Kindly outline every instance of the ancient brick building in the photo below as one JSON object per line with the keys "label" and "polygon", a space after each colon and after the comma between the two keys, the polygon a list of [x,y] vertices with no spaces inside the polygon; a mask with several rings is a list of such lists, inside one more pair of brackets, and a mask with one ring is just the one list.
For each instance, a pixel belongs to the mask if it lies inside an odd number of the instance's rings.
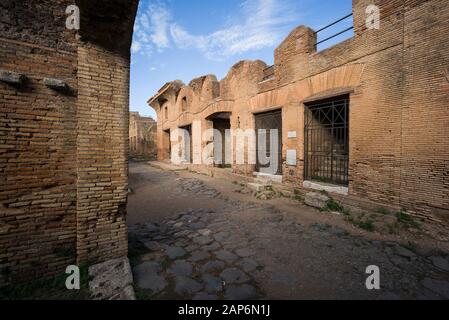
{"label": "ancient brick building", "polygon": [[[317,33],[306,26],[297,27],[276,49],[274,66],[269,66],[261,61],[242,61],[234,65],[224,79],[219,81],[212,75],[200,77],[185,85],[179,81],[168,83],[148,102],[158,114],[158,156],[160,160],[169,159],[173,144],[169,136],[178,128],[184,128],[195,135],[195,122],[201,125],[200,135],[207,129],[278,129],[281,142],[279,150],[269,150],[279,154],[282,167],[271,173],[273,178],[295,187],[325,189],[346,195],[345,200],[400,209],[439,221],[449,221],[449,149],[447,145],[449,134],[449,40],[449,0],[353,0],[354,37],[320,52],[316,51]],[[380,6],[380,29],[368,29],[366,9],[371,3]],[[260,163],[239,165],[232,161],[233,172],[250,176],[255,172],[264,172]],[[200,142],[203,148],[215,139],[211,137]],[[195,147],[189,161],[199,157]]]}
{"label": "ancient brick building", "polygon": [[[70,264],[101,261],[109,258],[127,255],[127,231],[125,221],[128,171],[129,67],[129,50],[138,0],[23,0],[19,1],[1,0],[0,5],[0,261],[0,284],[54,274],[63,270]],[[81,11],[80,31],[66,29],[66,8],[75,3]]]}
{"label": "ancient brick building", "polygon": [[129,129],[129,150],[131,156],[144,156],[148,158],[156,158],[157,154],[156,137],[157,127],[157,123],[153,118],[149,117],[144,117],[140,116],[138,112],[130,112]]}

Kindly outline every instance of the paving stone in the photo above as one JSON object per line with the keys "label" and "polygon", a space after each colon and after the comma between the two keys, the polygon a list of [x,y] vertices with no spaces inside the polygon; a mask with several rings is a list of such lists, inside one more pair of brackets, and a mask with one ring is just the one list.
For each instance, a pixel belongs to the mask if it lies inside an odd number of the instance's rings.
{"label": "paving stone", "polygon": [[142,289],[146,289],[152,291],[152,293],[157,293],[163,290],[167,286],[167,282],[166,282],[164,277],[159,274],[162,269],[159,263],[155,262],[145,262],[133,268],[135,282],[138,287]]}
{"label": "paving stone", "polygon": [[251,272],[257,269],[258,266],[259,268],[259,264],[255,261],[249,258],[245,258],[243,259],[237,263],[238,266],[242,268],[245,272]]}
{"label": "paving stone", "polygon": [[206,225],[202,222],[193,222],[195,223],[190,223],[187,227],[191,230],[199,230],[204,228],[205,226]]}
{"label": "paving stone", "polygon": [[225,240],[229,237],[229,232],[223,231],[218,233],[213,236],[215,240],[219,242],[223,242]]}
{"label": "paving stone", "polygon": [[250,280],[250,279],[244,272],[239,269],[235,268],[228,268],[223,271],[220,275],[220,276],[226,283],[227,284],[238,284],[246,282]]}
{"label": "paving stone", "polygon": [[196,232],[192,232],[188,235],[187,236],[188,239],[192,239],[197,237],[201,235]]}
{"label": "paving stone", "polygon": [[210,261],[205,264],[201,267],[201,271],[202,273],[211,272],[219,272],[225,268],[225,263],[221,261],[213,260],[215,261]]}
{"label": "paving stone", "polygon": [[213,239],[211,237],[207,236],[200,236],[193,239],[194,242],[200,245],[207,245],[213,242]]}
{"label": "paving stone", "polygon": [[175,261],[168,271],[170,273],[176,276],[191,276],[193,271],[193,267],[192,264],[184,260],[177,260],[179,261]]}
{"label": "paving stone", "polygon": [[152,251],[152,252],[141,255],[140,258],[143,261],[161,261],[165,256],[165,252],[163,251]]}
{"label": "paving stone", "polygon": [[220,278],[213,276],[209,274],[204,274],[202,277],[202,279],[205,285],[205,288],[208,293],[219,293],[223,291],[223,282]]}
{"label": "paving stone", "polygon": [[440,295],[446,299],[449,299],[449,281],[430,279],[432,278],[425,278],[421,283],[424,287]]}
{"label": "paving stone", "polygon": [[175,235],[172,235],[176,238],[182,238],[187,237],[190,233],[191,235],[191,231],[186,230],[182,230],[184,231],[180,231],[173,234]]}
{"label": "paving stone", "polygon": [[411,260],[416,258],[416,254],[410,250],[403,247],[399,245],[396,245],[394,248],[395,252],[399,255],[403,257],[407,258]]}
{"label": "paving stone", "polygon": [[243,248],[235,250],[235,253],[239,256],[244,258],[247,257],[253,256],[255,254],[254,251],[248,248]]}
{"label": "paving stone", "polygon": [[242,284],[244,285],[233,285],[227,286],[225,295],[225,299],[230,300],[248,300],[256,298],[257,293],[256,292],[255,288],[253,286],[246,284]]}
{"label": "paving stone", "polygon": [[179,294],[180,295],[191,295],[201,290],[202,289],[202,285],[198,282],[191,278],[183,276],[179,277],[175,277],[175,292]]}
{"label": "paving stone", "polygon": [[211,235],[212,231],[208,229],[202,229],[198,231],[199,234],[203,236],[207,236]]}
{"label": "paving stone", "polygon": [[197,250],[199,251],[196,251],[192,252],[191,257],[189,259],[190,261],[197,262],[207,259],[210,256],[208,252]]}
{"label": "paving stone", "polygon": [[152,251],[159,251],[163,250],[166,246],[160,243],[161,242],[153,241],[144,241],[143,244],[146,248]]}
{"label": "paving stone", "polygon": [[188,245],[189,243],[188,241],[184,240],[178,240],[180,241],[176,241],[174,244],[175,246],[180,247],[184,247]]}
{"label": "paving stone", "polygon": [[238,259],[238,257],[234,254],[228,251],[224,250],[220,250],[216,252],[215,253],[216,257],[219,259],[224,261],[228,263],[232,263]]}
{"label": "paving stone", "polygon": [[210,244],[205,246],[202,246],[201,249],[205,251],[214,251],[220,248],[220,244],[216,242],[214,242]]}
{"label": "paving stone", "polygon": [[193,298],[193,300],[200,301],[211,301],[218,300],[218,296],[211,294],[209,294],[205,292],[199,292],[201,293],[197,293]]}
{"label": "paving stone", "polygon": [[165,249],[167,256],[171,259],[175,259],[184,256],[186,253],[186,251],[180,247],[174,246],[170,246]]}
{"label": "paving stone", "polygon": [[396,255],[391,255],[390,258],[391,263],[397,267],[401,268],[402,269],[406,269],[408,264],[410,263],[408,260],[400,256]]}
{"label": "paving stone", "polygon": [[191,222],[197,219],[198,218],[193,216],[193,215],[186,214],[182,216],[181,219],[183,221],[187,222]]}
{"label": "paving stone", "polygon": [[159,226],[158,228],[155,224],[149,223],[148,222],[145,226],[146,230],[150,232],[155,232],[159,231]]}
{"label": "paving stone", "polygon": [[173,225],[173,227],[177,229],[181,228],[184,224],[183,222],[179,222]]}
{"label": "paving stone", "polygon": [[186,251],[191,252],[196,250],[200,247],[198,245],[192,244],[185,247],[185,249]]}
{"label": "paving stone", "polygon": [[438,268],[445,271],[449,271],[449,264],[448,260],[443,257],[439,256],[433,256],[429,258],[433,265]]}

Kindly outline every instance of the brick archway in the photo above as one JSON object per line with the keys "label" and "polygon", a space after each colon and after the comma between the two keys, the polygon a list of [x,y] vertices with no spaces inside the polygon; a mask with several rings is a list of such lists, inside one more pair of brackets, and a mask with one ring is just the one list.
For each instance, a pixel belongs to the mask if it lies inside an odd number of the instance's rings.
{"label": "brick archway", "polygon": [[[0,7],[4,18],[0,21],[0,69],[2,76],[0,83],[1,128],[7,131],[7,147],[0,155],[2,179],[0,192],[0,285],[59,273],[69,264],[92,263],[127,255],[126,207],[128,188],[128,144],[130,47],[138,0],[57,0],[25,0],[21,1],[1,1]],[[66,29],[66,7],[74,4],[80,8],[80,31]]]}

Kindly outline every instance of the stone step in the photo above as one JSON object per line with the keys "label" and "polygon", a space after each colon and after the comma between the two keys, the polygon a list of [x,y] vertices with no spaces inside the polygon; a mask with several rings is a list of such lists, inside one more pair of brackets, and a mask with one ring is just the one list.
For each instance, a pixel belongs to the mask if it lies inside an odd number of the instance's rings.
{"label": "stone step", "polygon": [[256,172],[253,173],[254,178],[254,182],[257,183],[269,185],[272,185],[273,183],[277,183],[281,184],[282,182],[282,176],[280,175],[275,175],[267,174]]}
{"label": "stone step", "polygon": [[258,183],[247,183],[247,187],[251,190],[257,192],[261,192],[266,190],[268,186],[269,185]]}

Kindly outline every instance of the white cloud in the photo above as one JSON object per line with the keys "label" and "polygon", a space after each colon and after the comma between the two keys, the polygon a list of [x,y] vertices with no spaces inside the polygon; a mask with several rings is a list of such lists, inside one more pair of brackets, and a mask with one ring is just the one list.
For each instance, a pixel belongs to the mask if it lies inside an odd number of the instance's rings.
{"label": "white cloud", "polygon": [[239,11],[232,18],[233,23],[229,23],[223,27],[209,34],[195,35],[187,31],[185,27],[173,22],[170,13],[164,4],[160,2],[149,6],[140,16],[136,24],[135,32],[137,44],[134,52],[152,52],[147,49],[155,48],[161,51],[170,47],[172,43],[177,47],[183,49],[196,49],[202,52],[209,59],[218,60],[249,51],[273,46],[279,43],[284,32],[297,18],[294,13],[291,0],[245,0],[242,4]]}
{"label": "white cloud", "polygon": [[148,15],[150,15],[150,23],[149,27],[151,31],[150,37],[152,41],[158,49],[162,49],[170,47],[169,46],[168,29],[169,27],[170,15],[168,11],[165,7],[156,5],[151,5],[149,10]]}
{"label": "white cloud", "polygon": [[141,50],[142,46],[140,42],[138,41],[133,41],[131,48],[132,53],[137,53]]}
{"label": "white cloud", "polygon": [[171,14],[163,3],[157,2],[147,5],[142,2],[134,28],[134,36],[132,48],[132,53],[140,53],[148,55],[152,54],[154,47],[160,51],[170,47],[169,30],[169,24],[171,20]]}
{"label": "white cloud", "polygon": [[233,21],[242,21],[231,26],[225,27],[207,35],[192,35],[179,25],[173,24],[170,29],[171,35],[175,44],[181,48],[196,48],[203,52],[208,59],[218,60],[249,51],[274,46],[279,42],[285,28],[289,24],[293,22],[295,18],[287,1],[282,3],[278,0],[247,0],[241,6],[242,12]]}

